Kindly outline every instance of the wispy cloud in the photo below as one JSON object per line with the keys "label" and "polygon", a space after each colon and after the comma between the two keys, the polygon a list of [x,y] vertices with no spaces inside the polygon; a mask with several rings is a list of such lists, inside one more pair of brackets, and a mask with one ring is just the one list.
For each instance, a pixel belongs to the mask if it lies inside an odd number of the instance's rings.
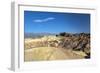
{"label": "wispy cloud", "polygon": [[47,17],[49,18],[41,19],[37,19],[33,20],[33,22],[37,22],[38,23],[50,21],[56,19],[53,17]]}

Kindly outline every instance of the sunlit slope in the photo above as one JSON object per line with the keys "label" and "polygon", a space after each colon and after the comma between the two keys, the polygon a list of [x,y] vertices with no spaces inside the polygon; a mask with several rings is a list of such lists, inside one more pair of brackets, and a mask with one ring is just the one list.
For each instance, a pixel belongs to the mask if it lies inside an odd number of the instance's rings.
{"label": "sunlit slope", "polygon": [[48,60],[58,60],[71,59],[81,59],[85,57],[83,56],[78,54],[73,52],[74,51],[68,50],[64,51],[64,49],[61,49],[53,47],[37,47],[39,48],[27,49],[25,51],[25,61],[35,61]]}

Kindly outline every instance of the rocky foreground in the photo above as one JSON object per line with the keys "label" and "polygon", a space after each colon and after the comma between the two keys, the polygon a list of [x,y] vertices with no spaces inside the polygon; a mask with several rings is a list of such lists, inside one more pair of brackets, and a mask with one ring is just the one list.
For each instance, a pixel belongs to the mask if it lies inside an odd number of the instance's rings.
{"label": "rocky foreground", "polygon": [[90,58],[90,34],[84,33],[75,34],[63,33],[58,34],[60,35],[52,36],[44,36],[40,38],[29,38],[25,39],[25,61],[31,61],[46,60],[57,60],[72,59],[79,59]]}

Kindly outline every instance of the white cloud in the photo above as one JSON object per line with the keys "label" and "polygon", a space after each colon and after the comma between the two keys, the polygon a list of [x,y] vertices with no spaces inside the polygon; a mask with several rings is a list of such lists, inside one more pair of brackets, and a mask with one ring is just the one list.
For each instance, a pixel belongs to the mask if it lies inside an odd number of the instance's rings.
{"label": "white cloud", "polygon": [[49,18],[41,19],[37,19],[33,20],[33,22],[37,22],[37,23],[50,21],[56,19],[53,17],[47,17]]}

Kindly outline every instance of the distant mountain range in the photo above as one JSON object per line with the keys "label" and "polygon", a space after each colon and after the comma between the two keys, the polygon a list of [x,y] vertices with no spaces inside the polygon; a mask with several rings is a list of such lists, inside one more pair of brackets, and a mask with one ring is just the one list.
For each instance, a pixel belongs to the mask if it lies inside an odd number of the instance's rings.
{"label": "distant mountain range", "polygon": [[43,32],[45,33],[24,33],[24,38],[39,38],[45,36],[49,36],[53,35],[51,36],[55,35],[56,37],[56,35],[61,36],[67,36],[65,37],[71,36],[69,37],[74,36],[90,36],[90,33],[68,33],[64,32],[58,33],[47,33]]}
{"label": "distant mountain range", "polygon": [[24,33],[24,38],[36,38],[46,36],[53,35],[57,35],[54,33]]}

